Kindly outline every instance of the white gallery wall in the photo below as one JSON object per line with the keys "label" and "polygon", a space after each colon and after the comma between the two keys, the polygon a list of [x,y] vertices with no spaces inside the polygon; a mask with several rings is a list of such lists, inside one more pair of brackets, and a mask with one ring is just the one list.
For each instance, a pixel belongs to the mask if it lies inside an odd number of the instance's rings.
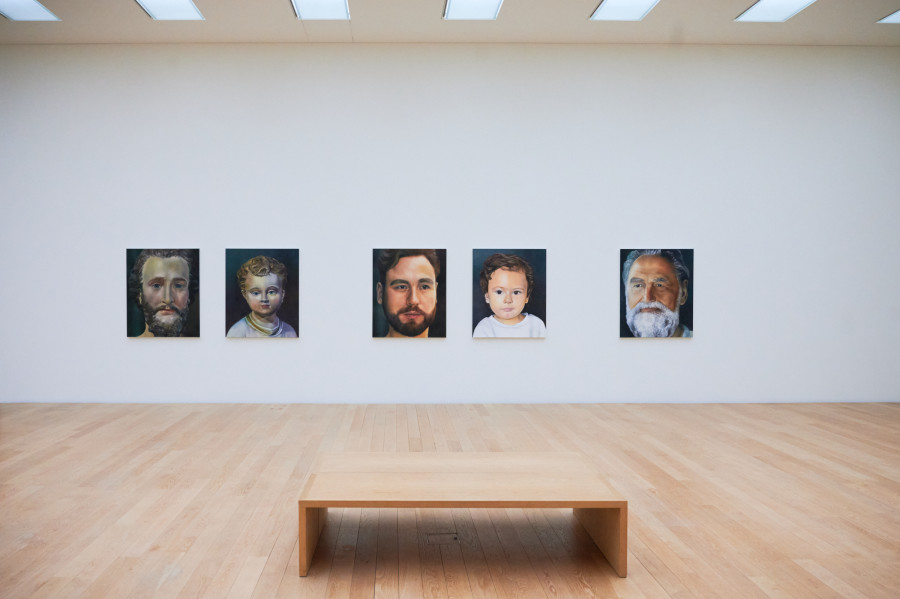
{"label": "white gallery wall", "polygon": [[[0,176],[3,277],[0,401],[9,402],[651,402],[898,401],[900,347],[900,187],[900,48],[518,45],[335,45],[0,46]],[[497,247],[547,248],[547,336],[545,340],[471,340],[471,249]],[[416,341],[371,339],[371,250],[382,247],[447,248],[447,338]],[[691,340],[619,340],[619,249],[638,247],[695,248],[694,332]],[[225,248],[300,248],[300,340],[225,340]],[[201,337],[197,339],[127,339],[125,249],[150,247],[201,248]]]}

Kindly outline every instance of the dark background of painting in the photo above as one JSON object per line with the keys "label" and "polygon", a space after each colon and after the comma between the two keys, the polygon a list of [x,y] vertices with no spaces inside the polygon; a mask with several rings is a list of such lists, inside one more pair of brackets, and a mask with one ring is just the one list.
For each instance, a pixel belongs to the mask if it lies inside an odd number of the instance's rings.
{"label": "dark background of painting", "polygon": [[240,290],[240,286],[236,275],[242,264],[251,258],[261,255],[276,259],[284,264],[288,272],[285,288],[285,296],[281,307],[278,312],[278,316],[293,327],[299,337],[299,249],[226,249],[225,302],[226,306],[225,317],[225,334],[238,321],[249,313],[249,307]]}
{"label": "dark background of painting", "polygon": [[[681,308],[680,313],[680,323],[685,325],[694,333],[693,318],[694,256],[694,249],[679,249],[686,265],[690,273],[690,278],[688,282],[688,297],[686,302]],[[626,322],[626,311],[625,288],[622,271],[628,254],[638,248],[620,249],[619,275],[620,299],[620,337],[625,338],[635,338]]]}
{"label": "dark background of painting", "polygon": [[[428,338],[446,338],[446,269],[447,265],[446,254],[446,249],[436,249],[441,266],[440,272],[437,276],[437,310],[433,324],[429,328]],[[376,285],[379,281],[379,275],[376,263],[377,253],[383,248],[373,249],[372,264],[372,287],[373,337],[385,337],[390,329],[383,312],[382,305],[377,303]]]}
{"label": "dark background of painting", "polygon": [[[127,337],[138,337],[145,331],[145,323],[143,313],[135,298],[131,297],[128,291],[128,282],[134,262],[144,249],[126,249],[126,286],[127,308]],[[197,271],[191,274],[194,280],[189,283],[190,293],[189,315],[183,330],[183,337],[200,337],[200,305],[199,284],[200,274],[199,249],[187,250],[195,253],[193,268]]]}
{"label": "dark background of painting", "polygon": [[492,314],[489,304],[485,300],[480,284],[480,273],[484,262],[491,254],[500,253],[518,255],[527,261],[532,267],[534,275],[534,288],[531,292],[529,301],[523,311],[538,316],[547,326],[546,309],[546,249],[473,249],[472,278],[472,304],[473,308],[472,325],[473,332],[478,323],[484,318]]}

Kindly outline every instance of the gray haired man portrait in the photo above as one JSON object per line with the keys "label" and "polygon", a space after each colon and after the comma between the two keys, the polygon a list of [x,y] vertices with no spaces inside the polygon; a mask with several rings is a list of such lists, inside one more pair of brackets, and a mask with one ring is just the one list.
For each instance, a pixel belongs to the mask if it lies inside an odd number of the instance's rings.
{"label": "gray haired man portrait", "polygon": [[[633,337],[693,337],[688,324],[692,325],[692,307],[688,306],[693,250],[661,249],[630,250],[623,250],[624,259],[622,271],[622,278],[624,285],[623,308],[625,324]],[[627,336],[623,326],[623,336]]]}

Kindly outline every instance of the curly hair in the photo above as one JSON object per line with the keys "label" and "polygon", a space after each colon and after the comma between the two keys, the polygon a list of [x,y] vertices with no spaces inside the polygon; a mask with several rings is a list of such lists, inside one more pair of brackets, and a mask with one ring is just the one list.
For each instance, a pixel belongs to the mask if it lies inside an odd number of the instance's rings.
{"label": "curly hair", "polygon": [[480,276],[480,285],[483,293],[488,294],[489,281],[492,275],[497,269],[506,269],[510,271],[520,272],[525,275],[527,284],[526,297],[530,297],[534,284],[534,275],[532,266],[523,258],[517,255],[509,254],[495,253],[490,256],[484,261]]}
{"label": "curly hair", "polygon": [[286,286],[287,276],[287,269],[284,264],[274,258],[260,255],[247,260],[236,273],[242,294],[246,289],[246,277],[251,275],[256,276],[265,276],[272,273],[280,278],[282,288]]}
{"label": "curly hair", "polygon": [[432,249],[382,249],[375,252],[375,264],[379,273],[379,280],[383,286],[386,282],[386,273],[398,263],[401,258],[421,255],[429,261],[435,272],[435,277],[438,277],[440,273],[440,259],[436,250]]}
{"label": "curly hair", "polygon": [[199,269],[197,268],[199,251],[190,249],[143,249],[135,260],[128,279],[128,288],[129,296],[140,305],[143,282],[142,278],[143,268],[148,259],[152,257],[166,258],[177,257],[185,260],[189,270],[189,291],[192,298],[199,292]]}

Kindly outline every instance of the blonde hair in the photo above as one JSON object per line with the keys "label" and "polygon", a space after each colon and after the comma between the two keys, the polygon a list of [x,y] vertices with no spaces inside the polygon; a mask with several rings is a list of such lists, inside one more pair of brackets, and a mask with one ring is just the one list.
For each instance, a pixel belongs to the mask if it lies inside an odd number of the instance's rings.
{"label": "blonde hair", "polygon": [[286,267],[279,261],[270,257],[260,255],[246,261],[237,272],[237,276],[242,293],[246,290],[246,277],[250,275],[259,276],[265,276],[269,274],[274,274],[280,278],[282,288],[286,285],[287,273]]}

